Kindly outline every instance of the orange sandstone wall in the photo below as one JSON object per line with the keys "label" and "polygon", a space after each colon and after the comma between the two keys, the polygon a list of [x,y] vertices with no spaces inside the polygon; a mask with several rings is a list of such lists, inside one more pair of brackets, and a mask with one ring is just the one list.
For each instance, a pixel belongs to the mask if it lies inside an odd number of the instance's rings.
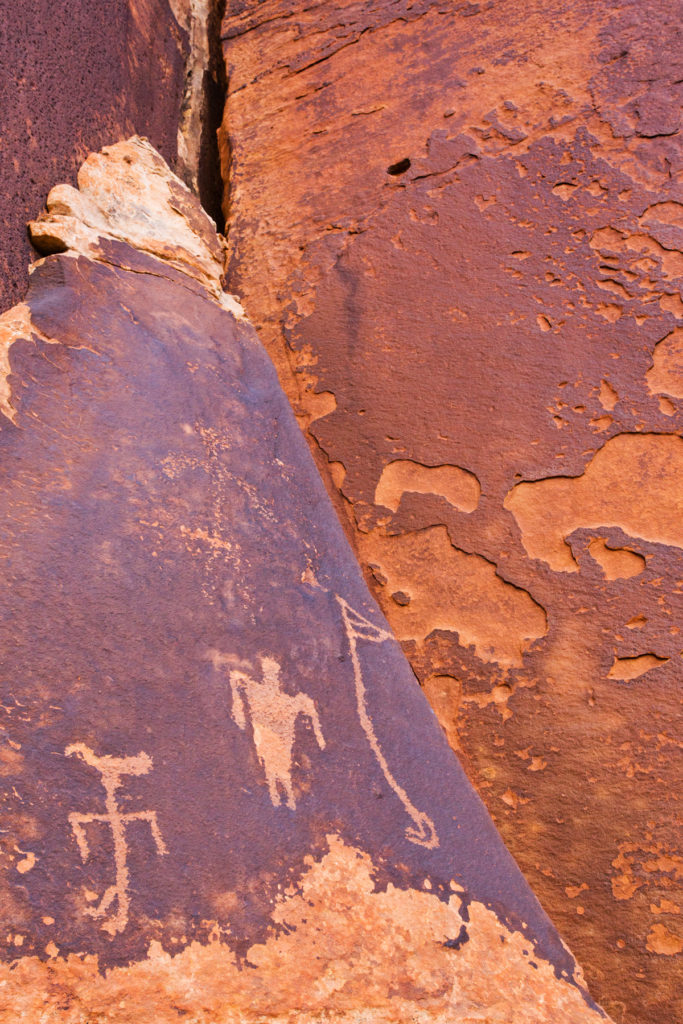
{"label": "orange sandstone wall", "polygon": [[681,400],[683,396],[683,201],[680,115],[683,66],[680,11],[633,2],[497,3],[374,2],[298,4],[228,0],[222,38],[228,81],[222,147],[230,251],[229,282],[260,332],[338,503],[370,582],[447,734],[532,886],[580,959],[595,994],[617,1022],[656,1024],[676,1018],[683,939],[680,836],[675,825],[680,784],[681,573],[683,569]]}

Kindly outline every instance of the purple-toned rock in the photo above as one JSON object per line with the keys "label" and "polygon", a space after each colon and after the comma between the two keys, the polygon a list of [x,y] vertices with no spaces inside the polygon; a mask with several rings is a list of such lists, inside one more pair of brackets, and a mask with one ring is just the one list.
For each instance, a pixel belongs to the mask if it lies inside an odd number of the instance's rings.
{"label": "purple-toned rock", "polygon": [[25,224],[43,204],[49,188],[58,181],[73,180],[79,166],[89,152],[136,133],[147,136],[166,159],[175,166],[186,70],[190,49],[185,13],[190,0],[174,0],[180,25],[167,0],[108,0],[102,5],[79,0],[65,2],[0,0],[0,221],[3,226],[0,254],[0,312],[24,296],[31,253]]}

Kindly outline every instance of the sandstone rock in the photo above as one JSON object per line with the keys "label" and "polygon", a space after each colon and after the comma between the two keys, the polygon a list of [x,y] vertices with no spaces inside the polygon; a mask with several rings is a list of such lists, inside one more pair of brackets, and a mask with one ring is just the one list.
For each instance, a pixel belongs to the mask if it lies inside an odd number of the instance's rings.
{"label": "sandstone rock", "polygon": [[[146,139],[132,138],[88,157],[78,172],[78,189],[62,184],[53,188],[47,196],[47,211],[28,225],[32,244],[44,254],[66,251],[132,269],[149,255],[163,261],[164,271],[180,282],[183,274],[204,287],[215,300],[240,317],[243,311],[237,300],[223,290],[224,241],[216,235],[215,226],[185,186],[169,173],[168,166]],[[154,263],[149,271],[159,273],[158,264]]]}
{"label": "sandstone rock", "polygon": [[[375,2],[312,5],[229,0],[222,29],[229,90],[223,135],[230,278],[277,367],[378,597],[473,781],[542,902],[577,952],[600,999],[620,1023],[655,1024],[680,1017],[680,776],[675,759],[680,743],[681,592],[680,355],[683,274],[680,109],[683,43],[678,13],[628,0],[610,4]],[[467,502],[458,497],[455,480],[476,482]]]}
{"label": "sandstone rock", "polygon": [[[3,521],[2,571],[3,679],[1,763],[5,783],[1,850],[0,1020],[50,1024],[171,1022],[324,1021],[586,1022],[604,1019],[585,992],[579,970],[506,851],[451,751],[359,571],[273,369],[255,334],[215,294],[219,245],[200,206],[146,143],[132,139],[88,160],[79,178],[81,191],[57,189],[33,236],[57,252],[34,265],[26,304],[2,319],[6,415],[0,421]],[[672,948],[661,927],[651,938],[652,948]]]}

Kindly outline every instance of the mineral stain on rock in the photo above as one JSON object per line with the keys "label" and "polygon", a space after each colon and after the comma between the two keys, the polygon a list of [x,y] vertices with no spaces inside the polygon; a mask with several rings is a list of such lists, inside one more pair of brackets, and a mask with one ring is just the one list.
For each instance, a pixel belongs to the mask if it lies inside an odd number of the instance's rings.
{"label": "mineral stain on rock", "polygon": [[466,512],[473,512],[477,507],[481,493],[480,484],[474,475],[456,466],[426,466],[407,460],[395,460],[385,467],[376,487],[374,499],[376,505],[383,505],[395,512],[398,510],[403,494],[407,492],[415,493],[434,494],[442,497],[454,507]]}
{"label": "mineral stain on rock", "polygon": [[543,559],[554,571],[576,572],[579,568],[565,539],[577,528],[615,526],[632,537],[683,548],[683,497],[679,485],[683,472],[683,440],[677,435],[655,434],[622,434],[610,439],[596,454],[579,477],[569,479],[562,477],[518,484],[506,497],[505,505],[514,515],[521,529],[524,547],[530,557]]}
{"label": "mineral stain on rock", "polygon": [[[457,633],[463,646],[472,645],[478,657],[484,661],[493,661],[505,666],[521,665],[524,650],[534,641],[545,635],[547,628],[546,613],[528,592],[502,579],[495,566],[483,557],[457,549],[452,543],[445,526],[435,526],[416,532],[405,532],[398,536],[384,535],[379,531],[360,535],[359,546],[361,556],[385,580],[379,597],[396,591],[410,594],[410,602],[398,601],[392,616],[394,630],[399,640],[414,640],[421,644],[436,629]],[[423,570],[426,565],[430,566],[429,575]],[[382,606],[391,607],[387,601]]]}

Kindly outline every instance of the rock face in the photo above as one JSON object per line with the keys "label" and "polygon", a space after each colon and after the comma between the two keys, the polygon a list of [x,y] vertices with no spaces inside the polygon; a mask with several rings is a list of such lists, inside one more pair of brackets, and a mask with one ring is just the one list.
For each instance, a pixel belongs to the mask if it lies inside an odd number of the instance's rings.
{"label": "rock face", "polygon": [[[72,1024],[103,1019],[112,1024],[176,1021],[458,1021],[587,1024],[605,1019],[586,994],[578,969],[511,859],[450,749],[399,647],[366,587],[272,366],[236,301],[219,290],[223,250],[199,204],[146,141],[131,139],[87,159],[77,189],[60,185],[49,194],[47,213],[30,226],[34,243],[48,256],[33,267],[27,301],[0,319],[4,375],[1,428],[3,621],[2,775],[0,1020]],[[476,500],[470,477],[425,474],[452,501]],[[388,498],[413,477],[408,469],[384,481]]]}
{"label": "rock face", "polygon": [[[169,162],[175,162],[189,44],[187,30],[177,22],[167,0],[111,0],[96,6],[84,0],[56,3],[45,0],[17,4],[16,0],[0,0],[0,182],[0,220],[4,227],[0,249],[0,312],[22,298],[27,284],[27,267],[31,252],[26,233],[26,223],[42,206],[49,188],[59,181],[72,180],[88,152],[136,132],[146,135]],[[187,20],[184,9],[189,0],[175,0],[179,21]]]}
{"label": "rock face", "polygon": [[680,1017],[682,861],[676,814],[680,795],[681,572],[683,568],[681,465],[683,206],[680,121],[683,48],[679,12],[664,5],[656,13],[634,0],[603,4],[379,2],[304,5],[228,0],[222,31],[229,89],[222,137],[232,288],[239,293],[271,356],[330,485],[377,598],[469,774],[533,887],[584,963],[595,993],[619,1022],[655,1024]]}

